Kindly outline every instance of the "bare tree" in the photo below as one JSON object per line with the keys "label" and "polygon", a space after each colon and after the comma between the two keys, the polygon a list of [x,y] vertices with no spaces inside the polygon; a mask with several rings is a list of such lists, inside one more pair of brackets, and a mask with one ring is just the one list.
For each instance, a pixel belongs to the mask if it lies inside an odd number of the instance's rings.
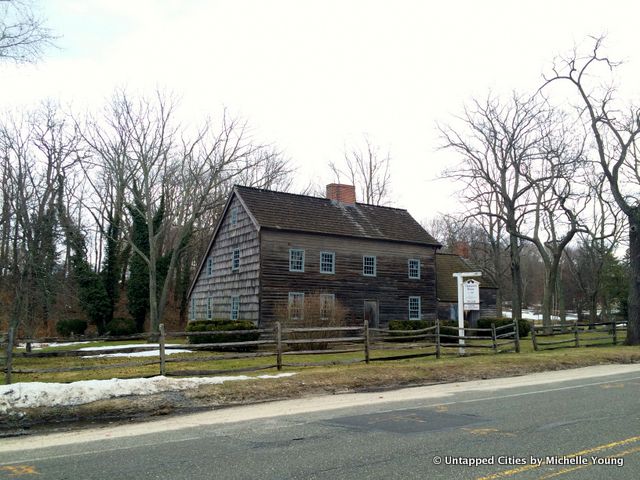
{"label": "bare tree", "polygon": [[512,285],[512,310],[514,319],[521,320],[523,294],[520,261],[521,238],[520,234],[525,214],[531,198],[533,185],[525,179],[527,172],[533,171],[533,164],[540,158],[540,148],[545,139],[541,135],[540,125],[545,124],[550,115],[549,109],[536,99],[522,97],[515,94],[505,103],[490,97],[484,102],[474,101],[471,107],[465,109],[464,114],[458,118],[460,125],[456,128],[449,126],[439,127],[443,141],[443,147],[454,151],[461,159],[456,167],[445,170],[443,176],[461,181],[463,186],[459,193],[470,207],[469,214],[500,218],[509,236],[510,265]]}
{"label": "bare tree", "polygon": [[630,277],[629,294],[629,314],[626,343],[633,345],[640,344],[640,207],[638,193],[640,178],[638,141],[640,134],[640,107],[620,102],[616,97],[616,89],[612,86],[601,86],[600,74],[605,73],[609,75],[618,64],[602,54],[603,37],[593,38],[593,46],[587,54],[581,55],[576,48],[569,56],[557,59],[550,74],[546,76],[543,89],[552,83],[563,83],[571,86],[577,96],[582,107],[579,111],[595,143],[595,149],[599,165],[615,201],[627,218],[629,229]]}
{"label": "bare tree", "polygon": [[390,170],[390,164],[391,158],[389,153],[382,154],[379,147],[375,145],[365,135],[363,147],[354,147],[346,151],[344,157],[344,166],[341,167],[335,163],[330,163],[330,168],[338,183],[345,181],[356,187],[362,202],[375,205],[385,205],[389,203],[391,175]]}
{"label": "bare tree", "polygon": [[0,0],[0,60],[12,60],[19,63],[36,61],[41,57],[46,47],[53,45],[55,38],[50,29],[46,27],[45,20],[35,12],[34,3],[29,0]]}

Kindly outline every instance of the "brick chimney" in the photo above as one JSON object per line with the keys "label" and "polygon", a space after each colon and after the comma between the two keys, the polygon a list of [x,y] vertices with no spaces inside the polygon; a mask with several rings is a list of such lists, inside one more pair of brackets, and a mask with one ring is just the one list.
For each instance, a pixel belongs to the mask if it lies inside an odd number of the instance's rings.
{"label": "brick chimney", "polygon": [[326,198],[338,202],[349,205],[355,205],[356,201],[355,186],[351,185],[341,184],[337,184],[333,183],[326,186]]}
{"label": "brick chimney", "polygon": [[457,242],[453,245],[453,253],[454,253],[461,257],[466,259],[470,258],[470,246],[467,242],[461,241]]}

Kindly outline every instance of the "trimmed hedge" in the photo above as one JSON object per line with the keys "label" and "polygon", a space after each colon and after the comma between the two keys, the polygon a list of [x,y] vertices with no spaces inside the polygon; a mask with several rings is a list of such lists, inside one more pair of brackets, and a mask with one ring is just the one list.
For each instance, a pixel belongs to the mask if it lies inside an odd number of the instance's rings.
{"label": "trimmed hedge", "polygon": [[[509,325],[513,323],[513,320],[510,318],[499,317],[495,318],[483,318],[478,320],[478,328],[491,328],[491,324],[494,323],[496,327],[500,327],[505,325]],[[520,339],[528,336],[531,329],[531,325],[529,321],[525,320],[521,320],[518,324],[519,333]]]}
{"label": "trimmed hedge", "polygon": [[110,336],[119,336],[132,335],[137,333],[137,326],[135,320],[128,318],[118,317],[114,317],[106,326],[106,330]]}
{"label": "trimmed hedge", "polygon": [[[186,327],[186,332],[217,332],[210,335],[187,336],[189,344],[217,343],[238,342],[253,341],[258,340],[260,336],[260,332],[234,333],[238,330],[256,330],[258,329],[252,321],[238,320],[227,320],[216,319],[212,320],[201,320],[189,322]],[[231,346],[227,347],[219,347],[214,350],[247,351],[256,350],[258,346]]]}
{"label": "trimmed hedge", "polygon": [[56,330],[59,335],[66,337],[73,335],[83,335],[87,329],[88,325],[87,321],[79,319],[66,319],[60,320],[56,323]]}

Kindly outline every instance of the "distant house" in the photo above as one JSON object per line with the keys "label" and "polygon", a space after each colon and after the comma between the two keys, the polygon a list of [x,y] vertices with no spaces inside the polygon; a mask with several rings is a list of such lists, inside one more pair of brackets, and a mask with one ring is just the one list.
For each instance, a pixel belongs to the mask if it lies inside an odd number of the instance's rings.
{"label": "distant house", "polygon": [[332,184],[327,186],[327,198],[314,197],[239,186],[235,186],[229,198],[189,291],[189,320],[218,318],[251,320],[265,327],[281,319],[283,310],[290,317],[300,317],[305,298],[312,296],[320,299],[319,308],[329,308],[338,301],[347,311],[348,323],[359,324],[365,319],[373,326],[383,326],[393,319],[436,319],[436,293],[435,253],[441,246],[406,210],[356,203],[354,186]]}
{"label": "distant house", "polygon": [[[436,291],[438,306],[438,319],[457,319],[457,279],[453,277],[453,273],[481,271],[478,267],[456,254],[440,253],[436,254],[437,286]],[[496,302],[497,286],[486,277],[470,277],[480,283],[480,310],[476,312],[469,312],[467,319],[473,327],[478,318],[488,318],[496,316]]]}

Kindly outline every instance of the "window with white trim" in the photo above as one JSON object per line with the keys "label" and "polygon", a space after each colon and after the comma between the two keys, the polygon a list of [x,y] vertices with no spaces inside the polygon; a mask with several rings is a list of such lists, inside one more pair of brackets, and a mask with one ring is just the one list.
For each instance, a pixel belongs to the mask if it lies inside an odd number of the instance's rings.
{"label": "window with white trim", "polygon": [[207,263],[206,272],[207,276],[209,277],[213,276],[213,257],[212,259],[211,257],[207,259]]}
{"label": "window with white trim", "polygon": [[410,296],[408,302],[409,316],[409,320],[421,320],[421,297],[417,296]]}
{"label": "window with white trim", "polygon": [[319,294],[320,312],[320,316],[321,320],[327,320],[333,315],[335,306],[335,294]]}
{"label": "window with white trim", "polygon": [[231,270],[236,272],[239,268],[240,264],[240,249],[234,249],[232,255],[232,265]]}
{"label": "window with white trim", "polygon": [[304,265],[305,253],[304,249],[289,249],[289,271],[294,272],[304,272]]}
{"label": "window with white trim", "polygon": [[195,320],[196,318],[196,299],[197,298],[193,297],[191,299],[191,306],[189,314],[190,316],[190,320]]}
{"label": "window with white trim", "polygon": [[240,300],[239,296],[235,296],[231,298],[231,308],[230,319],[233,320],[238,320],[239,316],[239,312]]}
{"label": "window with white trim", "polygon": [[377,264],[376,266],[377,260],[375,256],[363,256],[363,276],[376,276]]}
{"label": "window with white trim", "polygon": [[409,259],[408,262],[408,275],[410,279],[420,279],[420,260],[418,259]]}
{"label": "window with white trim", "polygon": [[210,320],[213,318],[213,299],[212,297],[208,297],[207,299],[206,318]]}
{"label": "window with white trim", "polygon": [[235,207],[231,209],[230,214],[230,225],[233,227],[237,225],[238,215],[238,209],[239,208]]}
{"label": "window with white trim", "polygon": [[304,293],[300,292],[289,292],[288,296],[288,300],[289,320],[302,320],[304,316]]}
{"label": "window with white trim", "polygon": [[335,252],[326,252],[324,251],[320,253],[320,273],[335,274]]}

